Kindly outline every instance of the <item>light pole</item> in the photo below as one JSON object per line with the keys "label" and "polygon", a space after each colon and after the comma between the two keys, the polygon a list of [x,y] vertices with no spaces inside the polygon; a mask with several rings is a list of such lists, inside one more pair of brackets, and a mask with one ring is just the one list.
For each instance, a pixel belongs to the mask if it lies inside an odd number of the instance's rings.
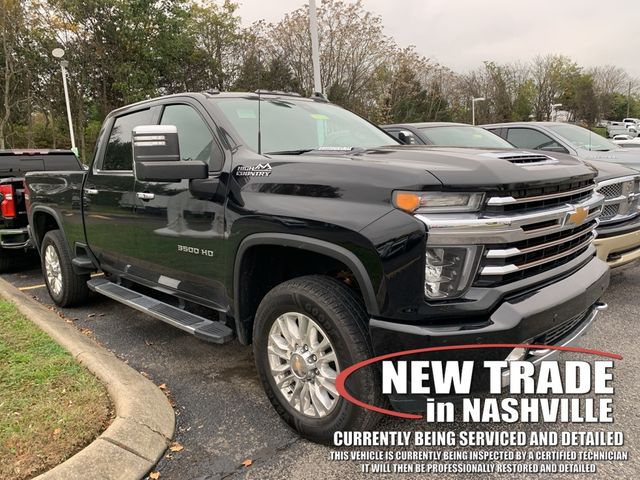
{"label": "light pole", "polygon": [[561,103],[560,103],[556,103],[558,104],[552,104],[551,107],[552,111],[551,112],[552,121],[554,121],[554,123],[557,119],[557,109],[563,106],[562,105]]}
{"label": "light pole", "polygon": [[319,49],[318,32],[317,17],[316,4],[315,0],[309,0],[309,22],[311,41],[312,57],[314,84],[314,93],[323,94],[321,79],[320,68]]}
{"label": "light pole", "polygon": [[[61,68],[66,107],[68,120],[68,125],[70,134],[71,144],[71,149],[77,157],[78,153],[76,146],[71,112],[67,83],[67,73],[68,61],[64,60],[60,60],[60,64]],[[64,56],[65,51],[61,48],[55,48],[52,52],[52,54],[55,58],[60,59]]]}
{"label": "light pole", "polygon": [[474,97],[476,98],[472,98],[472,125],[475,125],[475,106],[476,102],[483,101],[487,100],[486,99],[485,97]]}

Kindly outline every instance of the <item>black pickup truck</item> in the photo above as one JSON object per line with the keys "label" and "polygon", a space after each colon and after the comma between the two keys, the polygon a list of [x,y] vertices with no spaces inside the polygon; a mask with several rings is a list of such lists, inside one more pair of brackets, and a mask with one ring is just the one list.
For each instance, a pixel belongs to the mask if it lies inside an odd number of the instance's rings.
{"label": "black pickup truck", "polygon": [[24,173],[32,171],[64,171],[81,170],[82,166],[72,151],[64,150],[13,149],[15,150],[0,150],[0,273],[13,269],[19,262],[23,253],[32,247],[28,234],[27,225],[28,221],[24,195]]}
{"label": "black pickup truck", "polygon": [[[516,152],[404,146],[369,122],[324,100],[277,93],[221,93],[214,91],[169,96],[141,102],[112,112],[104,122],[88,172],[29,173],[26,178],[31,233],[40,252],[47,286],[54,301],[62,307],[82,303],[91,289],[207,340],[219,344],[237,338],[241,344],[253,344],[257,369],[268,396],[279,414],[304,436],[317,441],[330,441],[333,431],[371,428],[377,416],[339,396],[335,382],[339,371],[373,356],[428,346],[498,343],[572,344],[605,306],[598,301],[609,282],[608,265],[595,257],[593,238],[604,197],[594,191],[596,170],[573,158],[551,163]],[[380,371],[364,367],[349,377],[348,391],[365,403],[382,404]],[[457,351],[454,358],[541,360],[550,358],[554,350],[492,349]],[[394,393],[388,397],[398,411],[424,411],[424,398]],[[103,277],[89,278],[94,271],[105,272]]]}

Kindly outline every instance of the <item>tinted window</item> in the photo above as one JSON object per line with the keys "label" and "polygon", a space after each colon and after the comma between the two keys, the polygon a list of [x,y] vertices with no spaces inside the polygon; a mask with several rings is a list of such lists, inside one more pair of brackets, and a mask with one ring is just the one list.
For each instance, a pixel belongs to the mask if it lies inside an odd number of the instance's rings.
{"label": "tinted window", "polygon": [[552,147],[558,147],[562,148],[562,146],[548,136],[536,130],[525,128],[512,128],[508,130],[507,139],[510,143],[520,148],[537,149]]}
{"label": "tinted window", "polygon": [[147,125],[151,123],[152,119],[151,111],[149,109],[117,117],[112,128],[101,169],[104,170],[132,170],[132,151],[131,140],[133,128],[140,125]]}
{"label": "tinted window", "polygon": [[173,125],[177,127],[179,138],[180,155],[182,160],[200,160],[208,163],[210,170],[215,171],[222,169],[223,152],[216,143],[210,130],[205,122],[199,114],[193,107],[186,105],[170,105],[164,108],[161,124],[166,125]]}
{"label": "tinted window", "polygon": [[460,147],[485,148],[504,148],[511,149],[513,146],[497,135],[482,128],[471,126],[440,126],[436,127],[428,127],[420,128],[423,134],[432,144],[437,146]]}
{"label": "tinted window", "polygon": [[556,134],[576,147],[596,151],[606,151],[618,149],[618,146],[596,133],[581,127],[569,124],[558,124],[556,125],[550,125],[549,129],[553,130]]}

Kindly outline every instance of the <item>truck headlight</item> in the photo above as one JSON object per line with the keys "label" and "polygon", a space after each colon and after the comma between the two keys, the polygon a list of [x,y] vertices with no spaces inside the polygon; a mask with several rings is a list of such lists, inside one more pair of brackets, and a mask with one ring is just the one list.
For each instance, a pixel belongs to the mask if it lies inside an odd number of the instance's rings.
{"label": "truck headlight", "polygon": [[475,246],[455,247],[444,246],[428,247],[426,251],[425,282],[425,295],[432,299],[445,299],[454,298],[463,294],[469,285],[477,266],[476,260],[479,247]]}
{"label": "truck headlight", "polygon": [[393,202],[394,206],[409,213],[433,213],[464,212],[477,211],[480,207],[483,197],[482,193],[435,192],[418,192],[396,191],[393,195]]}

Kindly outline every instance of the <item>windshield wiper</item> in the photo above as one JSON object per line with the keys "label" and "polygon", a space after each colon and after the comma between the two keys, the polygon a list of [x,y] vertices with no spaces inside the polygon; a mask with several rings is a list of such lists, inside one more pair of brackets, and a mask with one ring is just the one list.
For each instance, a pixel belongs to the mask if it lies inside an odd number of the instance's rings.
{"label": "windshield wiper", "polygon": [[267,152],[266,155],[299,155],[310,152],[315,150],[317,149],[313,149],[309,149],[287,150],[283,151]]}

